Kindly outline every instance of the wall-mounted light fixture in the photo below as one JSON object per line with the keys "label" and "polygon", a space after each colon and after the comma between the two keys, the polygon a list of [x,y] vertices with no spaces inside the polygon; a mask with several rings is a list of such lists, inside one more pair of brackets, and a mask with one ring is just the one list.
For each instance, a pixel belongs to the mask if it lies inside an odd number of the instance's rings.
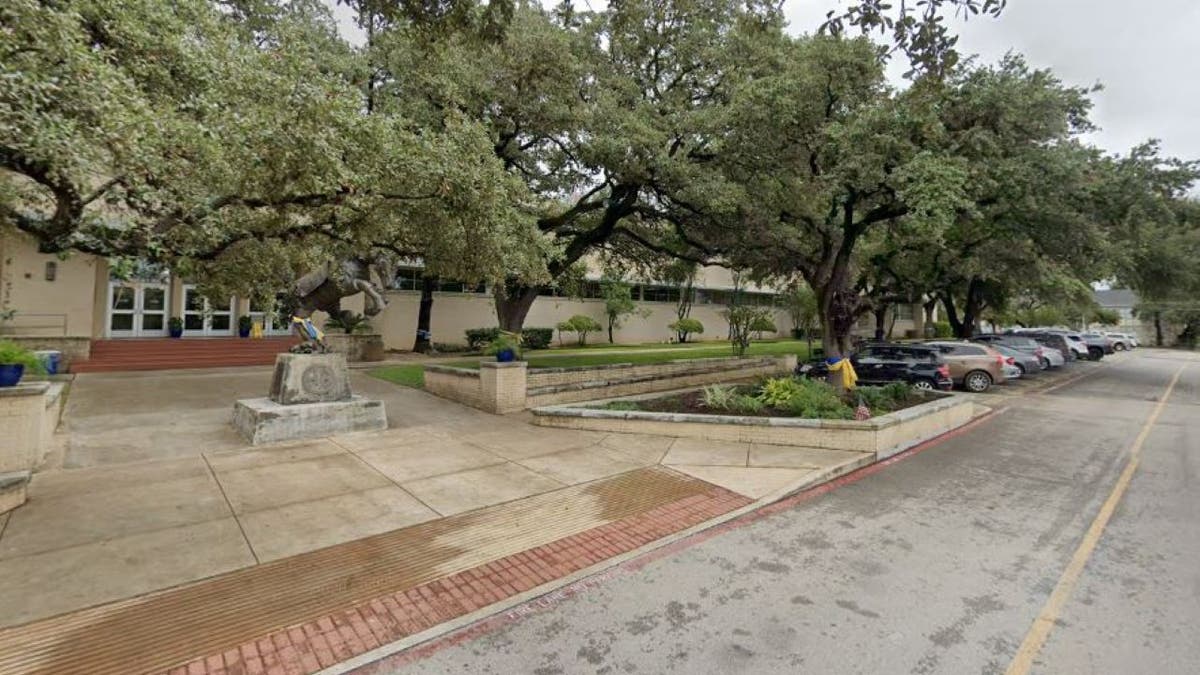
{"label": "wall-mounted light fixture", "polygon": [[57,272],[57,261],[47,261],[45,264],[45,281],[55,281]]}

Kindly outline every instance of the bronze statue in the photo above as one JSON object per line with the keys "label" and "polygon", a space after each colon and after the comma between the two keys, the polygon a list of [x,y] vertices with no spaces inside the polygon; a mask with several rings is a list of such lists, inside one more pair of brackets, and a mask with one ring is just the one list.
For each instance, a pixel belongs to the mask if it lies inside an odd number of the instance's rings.
{"label": "bronze statue", "polygon": [[362,292],[366,297],[364,312],[365,316],[376,316],[388,305],[380,287],[371,280],[371,272],[373,268],[383,287],[389,286],[395,266],[385,256],[375,255],[369,258],[363,257],[348,258],[334,265],[309,272],[296,281],[293,290],[299,305],[292,318],[292,325],[304,342],[293,347],[291,351],[301,353],[323,353],[327,351],[322,332],[312,324],[311,317],[315,311],[323,311],[331,317],[342,317],[346,311],[341,309],[341,299]]}

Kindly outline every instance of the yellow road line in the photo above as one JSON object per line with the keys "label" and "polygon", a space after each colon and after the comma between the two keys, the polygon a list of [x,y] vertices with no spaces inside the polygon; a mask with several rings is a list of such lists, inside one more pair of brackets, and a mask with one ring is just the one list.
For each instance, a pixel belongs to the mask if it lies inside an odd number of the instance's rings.
{"label": "yellow road line", "polygon": [[1182,373],[1187,367],[1186,363],[1174,375],[1156,406],[1146,421],[1131,447],[1129,460],[1105,502],[1091,524],[1050,596],[1031,626],[1005,675],[1026,675],[1030,670],[1076,585],[1106,526],[1129,485],[1139,462],[1139,454],[1152,428],[1157,421]]}

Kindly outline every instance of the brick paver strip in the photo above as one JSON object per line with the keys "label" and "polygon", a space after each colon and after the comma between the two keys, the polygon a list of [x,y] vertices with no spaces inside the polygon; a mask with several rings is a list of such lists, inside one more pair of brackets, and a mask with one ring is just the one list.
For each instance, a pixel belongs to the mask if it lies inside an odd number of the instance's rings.
{"label": "brick paver strip", "polygon": [[483,509],[237,571],[184,586],[0,631],[0,673],[121,674],[147,672],[243,675],[249,673],[310,673],[467,613],[748,504],[750,499],[658,466],[508,504]]}

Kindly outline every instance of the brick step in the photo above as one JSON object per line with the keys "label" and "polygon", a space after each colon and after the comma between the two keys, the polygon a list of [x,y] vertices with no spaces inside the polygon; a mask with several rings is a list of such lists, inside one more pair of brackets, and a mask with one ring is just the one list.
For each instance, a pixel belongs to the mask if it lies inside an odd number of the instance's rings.
{"label": "brick step", "polygon": [[270,365],[274,362],[274,358],[267,360],[240,362],[223,361],[217,362],[199,362],[195,361],[119,363],[105,362],[85,362],[72,364],[71,372],[78,373],[113,372],[163,370],[235,367],[252,367]]}

